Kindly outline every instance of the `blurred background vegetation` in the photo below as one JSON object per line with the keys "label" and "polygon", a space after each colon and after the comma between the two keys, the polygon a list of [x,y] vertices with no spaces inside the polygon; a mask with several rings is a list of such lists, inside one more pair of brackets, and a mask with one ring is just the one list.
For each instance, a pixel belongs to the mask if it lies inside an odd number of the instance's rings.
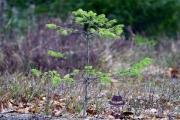
{"label": "blurred background vegetation", "polygon": [[[129,38],[133,34],[138,35],[135,37],[135,41],[144,41],[152,40],[153,43],[157,43],[160,41],[164,41],[168,43],[166,44],[162,43],[158,50],[163,51],[166,47],[167,51],[170,44],[166,41],[179,40],[180,26],[180,0],[0,0],[0,49],[0,66],[1,70],[12,68],[19,68],[23,64],[22,66],[31,67],[36,65],[41,66],[47,66],[53,69],[59,66],[64,69],[70,69],[76,67],[80,68],[84,65],[83,61],[86,61],[86,53],[81,50],[86,48],[84,47],[79,47],[80,42],[78,37],[74,35],[65,38],[58,36],[44,28],[45,24],[52,22],[60,24],[68,23],[68,20],[70,20],[72,11],[81,8],[85,10],[92,10],[100,14],[104,13],[108,18],[112,19],[114,18],[118,20],[118,22],[125,25],[124,30],[125,38]],[[63,60],[57,61],[53,64],[49,62],[54,58],[49,58],[46,54],[48,49],[51,49],[63,52],[71,51],[69,55],[68,60]],[[97,60],[99,52],[102,51],[102,44],[98,42],[95,47],[91,52],[92,60],[94,64],[97,64]],[[116,47],[116,53],[120,49],[122,52],[123,47],[127,45],[126,43],[120,42],[121,43],[115,42],[112,48]],[[73,61],[79,61],[79,64],[74,64]],[[176,45],[178,44],[174,43],[170,46]],[[113,54],[111,50],[111,52],[107,54]],[[15,71],[13,69],[9,71]],[[175,49],[174,51],[179,51]],[[161,49],[163,46],[163,50]],[[13,65],[18,64],[15,66]],[[172,57],[173,60],[173,54]]]}
{"label": "blurred background vegetation", "polygon": [[59,17],[66,19],[71,11],[81,8],[85,10],[92,10],[98,13],[102,13],[106,14],[110,18],[116,18],[119,22],[132,27],[134,31],[139,33],[153,36],[165,34],[169,36],[175,36],[180,29],[180,21],[179,23],[180,15],[180,1],[178,0],[122,0],[113,0],[115,1],[109,0],[25,0],[5,0],[7,5],[6,7],[7,11],[6,14],[9,19],[13,17],[17,14],[19,14],[14,22],[19,22],[17,27],[26,27],[27,25],[25,19],[30,19],[29,13],[36,16],[43,15]]}

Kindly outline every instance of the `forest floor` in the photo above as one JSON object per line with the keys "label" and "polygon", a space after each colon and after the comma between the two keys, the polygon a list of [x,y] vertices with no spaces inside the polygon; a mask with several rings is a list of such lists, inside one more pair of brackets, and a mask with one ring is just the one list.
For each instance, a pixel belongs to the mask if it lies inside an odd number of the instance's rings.
{"label": "forest floor", "polygon": [[[131,120],[135,119],[150,120],[159,120],[180,119],[180,85],[179,78],[168,78],[168,76],[158,75],[155,76],[150,74],[142,79],[127,78],[111,78],[113,79],[110,85],[102,85],[96,81],[90,83],[88,90],[88,100],[87,119],[91,120],[100,119],[110,120],[117,119],[127,119]],[[66,87],[62,85],[54,90],[50,90],[48,94],[44,91],[49,91],[37,86],[27,87],[30,78],[25,76],[21,74],[17,75],[8,75],[9,79],[17,79],[17,84],[13,83],[13,86],[9,86],[9,91],[1,96],[0,109],[1,110],[0,119],[5,120],[50,120],[48,119],[57,120],[65,120],[82,119],[83,107],[83,87],[84,83],[78,82],[73,85]],[[113,96],[118,96],[120,95],[125,103],[123,106],[113,105],[109,102],[112,101]],[[150,66],[152,72],[152,68],[156,69],[155,66]],[[22,87],[13,87],[18,84]],[[166,72],[172,72],[171,70]],[[169,73],[170,75],[173,73]]]}
{"label": "forest floor", "polygon": [[[87,111],[86,109],[87,116],[86,120],[112,120],[116,119],[137,120],[180,120],[180,75],[179,62],[180,56],[178,47],[174,48],[174,53],[168,52],[166,45],[163,49],[157,52],[155,50],[140,48],[135,49],[135,51],[128,51],[130,48],[126,48],[122,54],[120,51],[111,51],[103,52],[99,59],[108,60],[100,65],[103,69],[105,69],[112,74],[110,84],[100,84],[99,81],[91,81],[88,86],[88,98]],[[20,72],[8,73],[8,72],[0,76],[0,120],[72,120],[78,120],[83,119],[84,89],[84,80],[82,76],[75,80],[75,83],[71,84],[62,83],[61,85],[55,87],[49,84],[44,78],[31,76],[33,75]],[[115,73],[120,69],[129,68],[132,64],[147,56],[151,56],[152,59],[154,59],[154,63],[143,70],[140,77],[119,76]],[[116,100],[112,99],[116,96]],[[123,105],[119,105],[122,101]],[[74,65],[77,61],[73,62]]]}

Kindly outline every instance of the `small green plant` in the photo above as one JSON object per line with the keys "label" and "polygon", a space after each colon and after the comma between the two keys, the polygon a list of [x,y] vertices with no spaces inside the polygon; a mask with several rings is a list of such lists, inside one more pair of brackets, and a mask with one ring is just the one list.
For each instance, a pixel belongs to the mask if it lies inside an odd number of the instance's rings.
{"label": "small green plant", "polygon": [[86,71],[84,72],[94,78],[97,78],[100,82],[102,84],[109,84],[111,81],[110,74],[108,73],[103,72],[94,68],[91,66],[85,66],[84,70]]}
{"label": "small green plant", "polygon": [[[48,87],[47,92],[45,107],[45,113],[47,114],[49,113],[50,105],[50,99],[49,97],[52,92],[52,90],[53,90],[61,84],[64,83],[67,85],[67,84],[70,85],[74,84],[74,78],[79,72],[80,71],[76,69],[71,73],[67,74],[63,76],[61,74],[54,70],[50,70],[46,72],[42,72],[36,69],[32,69],[31,71],[33,76],[38,77],[44,81],[42,82],[46,84],[43,85],[48,85],[45,87]],[[51,89],[52,88],[54,89]]]}
{"label": "small green plant", "polygon": [[57,71],[53,70],[54,71],[49,71],[46,73],[45,71],[44,75],[46,75],[47,74],[50,78],[52,82],[52,85],[56,87],[57,86],[62,82],[62,80],[61,76]]}
{"label": "small green plant", "polygon": [[[110,78],[108,74],[100,72],[98,72],[91,66],[90,65],[90,43],[95,37],[99,37],[103,39],[108,39],[113,40],[111,39],[116,39],[120,38],[121,34],[123,31],[123,25],[117,23],[117,20],[113,19],[114,20],[110,20],[103,14],[97,15],[95,12],[91,11],[85,11],[81,9],[78,9],[78,10],[71,13],[74,15],[74,22],[79,25],[84,29],[80,30],[79,30],[71,28],[64,28],[55,24],[52,24],[52,23],[45,25],[49,28],[56,31],[61,34],[59,35],[63,35],[65,36],[75,32],[76,33],[77,32],[81,34],[86,41],[87,49],[87,66],[85,66],[84,91],[85,92],[84,97],[84,116],[86,116],[87,105],[88,101],[88,85],[90,81],[91,81],[93,77],[92,76],[98,77],[102,83],[106,83],[110,81]],[[69,75],[65,76],[65,80],[66,79],[70,80]]]}
{"label": "small green plant", "polygon": [[105,85],[110,83],[111,82],[111,78],[109,73],[98,72],[98,74],[101,84],[105,84]]}
{"label": "small green plant", "polygon": [[74,69],[71,73],[67,74],[63,77],[63,81],[68,84],[72,84],[76,81],[74,81],[74,77],[78,75],[79,74],[79,70],[78,69]]}
{"label": "small green plant", "polygon": [[[95,34],[101,37],[102,38],[115,39],[120,38],[120,36],[123,31],[123,25],[121,24],[117,24],[117,20],[113,19],[114,20],[108,20],[108,18],[106,18],[104,14],[98,15],[92,11],[84,11],[81,9],[78,10],[73,12],[72,12],[74,16],[75,23],[79,24],[79,25],[83,26],[84,30],[82,33],[83,35],[83,33],[88,34],[86,33],[93,35],[91,34]],[[62,35],[68,35],[74,32],[80,32],[76,29],[70,28],[64,28],[55,24],[51,23],[47,24],[46,23],[46,27],[50,29],[54,29],[55,30]]]}
{"label": "small green plant", "polygon": [[49,55],[56,58],[64,58],[64,54],[61,53],[53,50],[48,50],[48,55]]}
{"label": "small green plant", "polygon": [[59,35],[66,36],[72,33],[78,31],[76,29],[68,28],[64,28],[55,24],[51,23],[47,24],[46,23],[46,27],[53,30],[57,30],[56,31]]}
{"label": "small green plant", "polygon": [[123,25],[121,24],[117,24],[117,20],[113,19],[114,20],[108,20],[110,19],[106,18],[104,14],[97,15],[95,12],[91,11],[84,11],[81,9],[78,10],[73,12],[73,14],[75,17],[75,22],[78,24],[82,25],[84,28],[84,32],[93,33],[98,33],[98,34],[100,37],[112,39],[113,38],[120,38],[120,36],[123,31],[122,29]]}
{"label": "small green plant", "polygon": [[31,72],[33,76],[40,77],[42,73],[42,72],[36,69],[31,69]]}
{"label": "small green plant", "polygon": [[131,69],[128,69],[118,70],[118,75],[120,76],[124,76],[137,77],[141,77],[141,73],[143,69],[153,63],[153,60],[150,58],[147,57],[134,64],[129,68]]}
{"label": "small green plant", "polygon": [[57,29],[57,25],[53,24],[46,24],[46,27],[50,29]]}
{"label": "small green plant", "polygon": [[38,77],[40,77],[45,80],[49,80],[50,79],[51,84],[55,87],[59,86],[60,84],[64,82],[64,83],[73,84],[74,82],[74,77],[80,72],[78,71],[80,70],[76,69],[71,73],[67,74],[63,76],[59,73],[57,71],[53,70],[52,71],[50,70],[47,72],[42,72],[36,69],[31,69],[32,75]]}
{"label": "small green plant", "polygon": [[33,76],[41,78],[45,80],[49,80],[50,79],[51,80],[51,84],[54,86],[58,86],[61,82],[62,81],[61,76],[57,71],[55,71],[41,72],[40,70],[36,69],[31,69],[31,72]]}
{"label": "small green plant", "polygon": [[140,47],[143,46],[149,46],[152,47],[150,46],[154,47],[157,43],[158,42],[152,39],[147,38],[140,35],[136,35],[135,37],[135,41],[136,45]]}
{"label": "small green plant", "polygon": [[[78,10],[73,12],[73,13],[75,17],[75,22],[80,25],[83,26],[83,30],[84,36],[87,42],[87,64],[89,67],[89,61],[90,53],[89,55],[90,43],[90,39],[95,35],[99,36],[101,38],[111,39],[115,39],[119,38],[123,30],[122,29],[123,25],[118,25],[116,20],[108,20],[105,16],[104,14],[98,15],[92,11],[84,11],[81,9]],[[88,99],[87,92],[88,94],[87,88],[88,90],[88,82],[90,79],[91,74],[87,73],[90,71],[87,71],[86,74],[87,74],[87,78],[85,78],[85,86],[84,91],[85,89],[84,104],[84,116],[86,116],[86,112],[88,100],[86,99]],[[103,78],[102,75],[101,78]],[[93,72],[92,70],[91,72]],[[105,78],[104,79],[105,81]]]}

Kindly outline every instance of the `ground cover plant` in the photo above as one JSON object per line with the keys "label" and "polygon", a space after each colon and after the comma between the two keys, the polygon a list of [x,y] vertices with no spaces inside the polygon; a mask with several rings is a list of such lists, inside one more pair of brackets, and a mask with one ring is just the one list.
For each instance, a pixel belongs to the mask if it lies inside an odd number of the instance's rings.
{"label": "ground cover plant", "polygon": [[[137,34],[135,37],[135,43],[131,49],[127,48],[124,54],[118,54],[119,58],[124,59],[127,65],[120,67],[112,60],[110,69],[104,70],[97,65],[91,64],[91,49],[93,49],[93,42],[100,38],[102,44],[117,39],[121,39],[123,30],[123,25],[119,25],[116,20],[110,20],[106,18],[104,14],[98,15],[92,11],[85,11],[81,9],[73,12],[74,17],[72,22],[66,26],[65,26],[52,23],[42,24],[52,30],[48,30],[63,36],[65,39],[72,34],[76,34],[80,36],[85,45],[86,56],[84,60],[85,62],[82,68],[78,68],[68,69],[68,72],[62,72],[55,69],[42,69],[32,65],[29,73],[24,74],[19,72],[11,73],[5,71],[1,77],[0,100],[0,110],[3,115],[2,118],[11,113],[32,114],[36,115],[39,114],[44,115],[36,119],[85,119],[83,118],[92,119],[170,119],[180,119],[179,113],[180,109],[180,97],[179,80],[180,72],[177,66],[168,69],[162,68],[157,62],[166,63],[166,60],[157,58],[157,54],[147,54],[151,51],[155,52],[155,45],[157,44],[154,40],[150,40]],[[59,59],[68,60],[69,56],[66,52],[59,51],[51,48],[46,51],[47,56],[51,57],[55,60]],[[118,69],[114,70],[110,70],[114,64]],[[108,55],[107,58],[111,60],[114,58]],[[111,45],[109,45],[108,49],[110,51]],[[146,48],[147,52],[142,51]],[[32,115],[29,119],[33,119]]]}

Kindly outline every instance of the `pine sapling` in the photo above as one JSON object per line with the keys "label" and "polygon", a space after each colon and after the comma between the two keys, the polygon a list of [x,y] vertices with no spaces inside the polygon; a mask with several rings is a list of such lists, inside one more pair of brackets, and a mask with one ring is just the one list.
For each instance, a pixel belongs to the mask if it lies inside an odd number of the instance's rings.
{"label": "pine sapling", "polygon": [[[51,23],[46,25],[49,28],[55,30],[61,35],[65,36],[70,34],[73,33],[80,33],[82,36],[85,41],[86,39],[87,53],[87,61],[84,79],[84,99],[83,112],[83,116],[86,117],[86,113],[88,101],[88,85],[91,80],[94,79],[90,73],[89,71],[93,70],[92,66],[90,66],[90,42],[96,37],[100,38],[101,39],[106,39],[111,40],[120,38],[121,34],[123,31],[123,25],[117,23],[117,20],[113,19],[114,20],[110,20],[103,14],[97,15],[95,12],[91,11],[85,11],[81,9],[77,9],[79,10],[72,12],[72,13],[74,16],[74,23],[75,23],[81,26],[83,28],[80,30],[78,30],[74,28],[68,28],[59,26]],[[102,74],[104,73],[100,72],[95,74],[97,75],[95,76],[99,76],[100,81],[102,82],[106,81],[107,82],[109,78],[107,74]],[[51,53],[53,53],[52,50]]]}

